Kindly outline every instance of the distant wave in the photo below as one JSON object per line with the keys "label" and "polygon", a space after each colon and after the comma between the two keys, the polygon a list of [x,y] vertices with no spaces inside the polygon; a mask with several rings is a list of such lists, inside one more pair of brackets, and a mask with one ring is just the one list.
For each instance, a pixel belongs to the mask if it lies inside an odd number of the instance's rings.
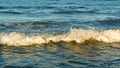
{"label": "distant wave", "polygon": [[23,6],[19,5],[21,6],[0,6],[0,9],[29,9],[33,8],[40,9],[40,8],[47,9],[45,8],[49,9],[56,8],[58,7],[52,6],[47,5],[49,6],[45,5],[47,6]]}
{"label": "distant wave", "polygon": [[60,14],[65,14],[78,13],[96,13],[96,11],[94,10],[89,10],[83,11],[71,10],[67,11],[63,10],[64,11],[56,11],[51,13]]}
{"label": "distant wave", "polygon": [[0,9],[4,9],[4,7],[0,6]]}
{"label": "distant wave", "polygon": [[3,28],[9,29],[12,28],[39,28],[48,27],[46,28],[51,27],[56,27],[57,29],[58,26],[62,26],[61,27],[69,24],[70,23],[59,22],[59,23],[55,21],[46,21],[48,22],[40,21],[34,21],[32,22],[20,22],[6,23],[0,23],[0,29]]}
{"label": "distant wave", "polygon": [[7,9],[18,8],[27,9],[32,8],[34,7],[26,6],[0,6],[0,9]]}
{"label": "distant wave", "polygon": [[14,11],[0,11],[0,13],[4,13],[11,14],[22,14],[22,12]]}
{"label": "distant wave", "polygon": [[108,19],[110,18],[104,20],[98,21],[96,21],[93,25],[97,26],[95,27],[100,26],[100,28],[103,27],[105,29],[115,29],[120,27],[120,19],[118,18],[119,19],[115,18]]}
{"label": "distant wave", "polygon": [[[107,27],[111,26],[109,27],[113,26],[111,27],[115,26],[116,27],[117,25],[117,29],[120,25],[119,21],[120,23],[120,19],[118,17],[110,16],[106,16],[102,15],[104,16],[98,16],[88,17],[90,16],[86,17],[86,16],[80,19],[81,20],[78,20],[74,21],[76,20],[64,21],[58,21],[60,20],[56,21],[33,21],[23,22],[25,21],[21,22],[23,21],[19,22],[4,22],[0,23],[0,28],[14,28],[25,27],[29,28],[28,27],[30,28],[35,27],[35,29],[38,25],[38,28],[43,27],[56,27],[57,29],[57,26],[67,26],[65,27],[69,26],[70,27],[74,25],[74,24],[78,24],[82,26],[82,25],[86,24],[86,26],[93,25],[95,25],[95,27],[102,26],[100,27],[109,26]],[[20,14],[22,12],[18,13],[20,12],[13,12],[15,11],[5,12],[7,11],[3,12],[4,13],[16,14]]]}
{"label": "distant wave", "polygon": [[26,35],[23,33],[19,33],[13,32],[9,34],[5,33],[1,33],[0,36],[0,44],[3,45],[13,46],[11,45],[16,46],[24,46],[37,45],[46,44],[52,41],[53,42],[58,42],[62,41],[67,42],[75,41],[77,43],[83,43],[87,40],[89,41],[93,40],[100,41],[105,43],[109,43],[120,42],[120,31],[119,29],[115,30],[104,30],[102,31],[92,30],[76,29],[71,29],[68,33],[62,34],[61,34],[49,35],[51,34],[47,35],[42,34],[44,35],[37,34],[39,35]]}
{"label": "distant wave", "polygon": [[99,24],[106,25],[117,25],[115,26],[119,25],[120,27],[120,19],[109,19],[109,20],[97,21],[101,23]]}

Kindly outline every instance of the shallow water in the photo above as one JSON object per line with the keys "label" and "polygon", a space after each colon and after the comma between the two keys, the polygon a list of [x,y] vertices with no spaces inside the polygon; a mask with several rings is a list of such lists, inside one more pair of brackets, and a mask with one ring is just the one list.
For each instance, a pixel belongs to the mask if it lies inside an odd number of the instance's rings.
{"label": "shallow water", "polygon": [[28,0],[30,1],[24,0],[0,0],[0,68],[119,68],[120,66],[120,4],[120,0],[65,0],[33,0]]}
{"label": "shallow water", "polygon": [[59,68],[82,68],[80,67],[87,68],[119,68],[120,66],[120,50],[119,43],[108,44],[101,42],[91,41],[87,41],[82,44],[78,44],[74,42],[68,42],[70,43],[62,42],[57,42],[59,43],[50,42],[49,44],[37,45],[33,45],[28,47],[24,47],[6,46],[0,46],[1,54],[0,59],[1,57],[0,65],[1,67],[8,68],[20,67],[21,68],[54,68],[54,67]]}

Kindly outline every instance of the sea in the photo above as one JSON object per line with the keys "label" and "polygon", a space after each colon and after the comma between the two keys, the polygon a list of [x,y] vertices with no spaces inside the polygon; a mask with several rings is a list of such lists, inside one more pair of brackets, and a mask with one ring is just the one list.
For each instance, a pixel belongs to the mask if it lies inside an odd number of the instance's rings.
{"label": "sea", "polygon": [[120,68],[120,0],[0,0],[0,68]]}

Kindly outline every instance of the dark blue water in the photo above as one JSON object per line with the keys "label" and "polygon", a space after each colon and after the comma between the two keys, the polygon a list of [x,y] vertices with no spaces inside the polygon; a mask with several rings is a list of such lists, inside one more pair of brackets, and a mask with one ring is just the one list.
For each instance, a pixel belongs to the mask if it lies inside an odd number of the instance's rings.
{"label": "dark blue water", "polygon": [[[119,0],[103,0],[99,1],[95,0],[74,0],[76,1],[68,0],[67,1],[61,0],[62,1],[56,0],[51,0],[53,1],[47,0],[40,0],[42,1],[36,0],[31,0],[27,1],[23,0],[19,1],[20,0],[0,0],[0,28],[1,32],[12,32],[10,31],[17,32],[27,32],[25,31],[32,33],[32,32],[39,33],[45,33],[50,32],[48,33],[59,32],[63,32],[69,30],[71,27],[76,28],[83,28],[88,29],[92,28],[97,29],[115,29],[119,28],[120,24],[119,25],[120,17],[120,10]],[[42,31],[39,31],[40,30]]]}
{"label": "dark blue water", "polygon": [[[120,66],[120,0],[0,0],[0,64],[1,68],[119,68]],[[76,30],[71,30],[74,28]],[[83,43],[79,43],[77,42],[82,42]],[[82,31],[79,30],[81,29]],[[60,39],[59,37],[60,34]],[[40,43],[42,42],[43,44]]]}

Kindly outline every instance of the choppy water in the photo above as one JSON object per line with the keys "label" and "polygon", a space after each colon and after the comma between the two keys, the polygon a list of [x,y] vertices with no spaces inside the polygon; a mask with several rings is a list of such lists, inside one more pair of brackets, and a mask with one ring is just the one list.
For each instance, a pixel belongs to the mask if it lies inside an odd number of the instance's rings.
{"label": "choppy water", "polygon": [[0,0],[0,67],[3,68],[119,68],[120,66],[120,5],[120,1],[118,0],[28,0]]}

